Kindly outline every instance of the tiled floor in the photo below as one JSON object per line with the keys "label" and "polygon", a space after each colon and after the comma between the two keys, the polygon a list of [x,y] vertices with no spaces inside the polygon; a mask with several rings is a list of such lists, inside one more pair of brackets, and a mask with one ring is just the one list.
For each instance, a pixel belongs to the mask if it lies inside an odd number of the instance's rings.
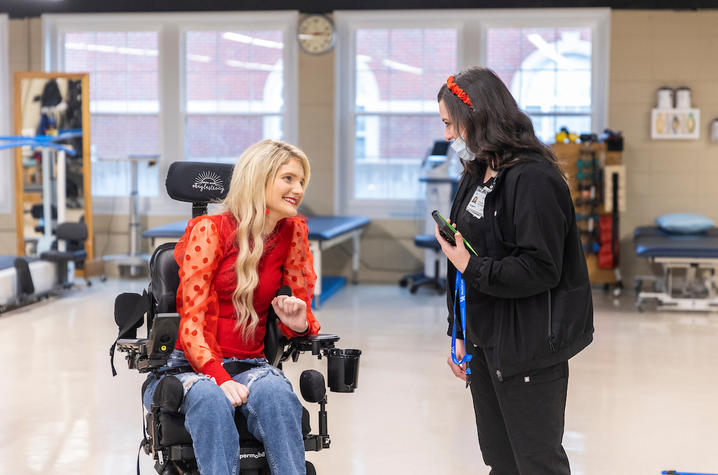
{"label": "tiled floor", "polygon": [[[663,468],[718,473],[718,315],[635,312],[628,296],[617,305],[597,294],[595,343],[571,361],[565,444],[575,474],[659,474]],[[395,286],[363,286],[345,288],[317,312],[325,331],[342,335],[341,347],[363,349],[359,390],[352,395],[329,393],[329,425],[333,448],[309,455],[321,474],[487,474],[478,449],[469,393],[450,374],[445,362],[447,350],[444,298],[426,294],[414,296]],[[0,315],[0,402],[0,474],[133,474],[141,429],[139,388],[144,377],[125,368],[121,355],[117,359],[118,377],[111,378],[107,352],[116,334],[112,313],[115,294],[141,288],[144,282],[115,280],[15,311]],[[325,362],[304,355],[299,362],[285,368],[295,387],[300,371],[309,367],[324,369]],[[153,473],[151,458],[141,455],[142,474]]]}

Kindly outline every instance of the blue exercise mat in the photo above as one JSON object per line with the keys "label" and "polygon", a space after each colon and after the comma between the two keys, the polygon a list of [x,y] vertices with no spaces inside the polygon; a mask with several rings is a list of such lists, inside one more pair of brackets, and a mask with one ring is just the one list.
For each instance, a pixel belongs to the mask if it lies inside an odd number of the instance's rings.
{"label": "blue exercise mat", "polygon": [[[370,220],[362,216],[314,216],[312,217],[307,217],[307,223],[309,234],[309,239],[321,241],[329,240],[348,232],[370,225]],[[152,228],[147,230],[142,233],[142,238],[178,238],[183,235],[187,225],[187,220],[183,220]]]}

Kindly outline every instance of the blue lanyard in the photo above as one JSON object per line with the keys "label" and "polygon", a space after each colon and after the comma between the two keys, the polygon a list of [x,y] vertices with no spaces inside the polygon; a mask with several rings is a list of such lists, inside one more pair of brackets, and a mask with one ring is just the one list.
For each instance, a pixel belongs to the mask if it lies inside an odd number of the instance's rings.
{"label": "blue lanyard", "polygon": [[[465,282],[460,271],[457,270],[456,275],[455,289],[453,311],[454,320],[453,321],[451,348],[451,353],[452,361],[457,365],[470,362],[473,356],[465,352],[465,354],[460,361],[456,354],[456,320],[457,322],[456,308],[457,292],[459,296],[460,316],[464,338],[466,338],[466,327]],[[467,365],[466,374],[471,374],[470,368]]]}

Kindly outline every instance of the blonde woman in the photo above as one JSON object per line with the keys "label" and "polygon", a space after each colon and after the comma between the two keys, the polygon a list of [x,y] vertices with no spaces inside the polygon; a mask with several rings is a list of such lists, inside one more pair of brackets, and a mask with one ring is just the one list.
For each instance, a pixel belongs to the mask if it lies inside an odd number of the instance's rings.
{"label": "blonde woman", "polygon": [[[195,218],[189,222],[185,233],[176,246],[174,255],[180,267],[180,284],[177,296],[177,308],[181,318],[178,343],[167,366],[174,367],[189,364],[194,371],[177,374],[186,391],[180,410],[185,416],[185,426],[192,437],[199,471],[203,474],[236,474],[239,469],[239,441],[234,422],[234,410],[242,410],[253,436],[263,442],[272,474],[305,474],[304,446],[301,430],[301,404],[281,371],[265,362],[263,351],[267,314],[271,305],[279,318],[280,331],[288,337],[318,333],[320,325],[309,310],[316,278],[309,249],[307,223],[296,215],[310,177],[309,162],[302,151],[287,143],[265,140],[247,148],[236,164],[222,214]],[[249,363],[250,369],[232,377],[222,365],[231,359]],[[145,392],[145,405],[149,408],[157,381],[152,381]],[[275,296],[281,285],[289,285],[293,296]]]}

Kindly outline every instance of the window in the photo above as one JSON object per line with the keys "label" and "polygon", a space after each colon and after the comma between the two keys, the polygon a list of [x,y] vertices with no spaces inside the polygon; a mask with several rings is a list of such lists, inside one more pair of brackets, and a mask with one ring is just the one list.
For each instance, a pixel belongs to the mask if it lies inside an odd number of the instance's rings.
{"label": "window", "polygon": [[443,139],[443,125],[440,119],[436,98],[440,86],[457,67],[458,31],[453,21],[437,22],[431,21],[423,22],[421,13],[417,21],[394,21],[390,18],[354,13],[342,13],[335,16],[340,37],[337,55],[342,67],[337,83],[337,99],[345,112],[339,156],[346,157],[339,166],[342,177],[342,212],[359,212],[375,216],[384,213],[407,216],[416,212],[417,202],[423,199],[425,188],[420,181],[422,162],[436,139]]}
{"label": "window", "polygon": [[[159,147],[158,31],[97,31],[65,32],[62,43],[64,47],[64,72],[90,72],[91,153],[92,165],[92,196],[128,196],[130,192],[130,163],[122,160],[132,154],[158,154]],[[144,162],[140,162],[138,172],[138,189],[141,196],[157,196],[159,177],[156,166],[150,167]]]}
{"label": "window", "polygon": [[185,155],[188,160],[219,161],[235,163],[239,155],[250,145],[260,140],[268,138],[280,140],[284,138],[282,125],[283,99],[283,39],[281,30],[263,30],[259,31],[191,31],[186,33],[186,118],[185,122],[186,138]]}
{"label": "window", "polygon": [[153,167],[140,163],[139,170],[140,207],[145,214],[170,215],[182,213],[183,206],[165,195],[163,178],[170,163],[182,159],[234,162],[248,145],[266,137],[296,142],[297,77],[296,12],[224,12],[195,14],[176,13],[44,15],[45,67],[48,71],[90,72],[92,161],[93,207],[98,214],[125,213],[129,203],[130,167],[124,159],[131,154],[161,154],[160,162]]}
{"label": "window", "polygon": [[455,29],[360,29],[356,31],[356,70],[354,116],[355,138],[354,154],[355,160],[354,199],[421,199],[423,191],[419,181],[421,162],[434,139],[443,137],[443,126],[437,118],[438,110],[436,95],[447,71],[453,71],[456,66],[456,49],[457,33]]}
{"label": "window", "polygon": [[562,126],[579,133],[595,131],[592,127],[592,80],[591,76],[592,30],[588,27],[550,28],[489,28],[487,36],[487,66],[493,69],[502,78],[522,109],[531,117],[537,136],[547,143],[553,143],[555,134]]}
{"label": "window", "polygon": [[434,140],[443,138],[443,128],[437,112],[436,93],[448,76],[472,65],[485,65],[495,70],[506,83],[522,109],[531,117],[539,137],[550,144],[558,128],[565,126],[574,131],[600,131],[605,127],[607,99],[610,9],[542,9],[526,11],[508,10],[412,11],[410,21],[403,12],[335,12],[338,37],[336,89],[339,119],[336,139],[338,212],[366,214],[375,218],[416,218],[424,194],[419,180],[421,161]]}

